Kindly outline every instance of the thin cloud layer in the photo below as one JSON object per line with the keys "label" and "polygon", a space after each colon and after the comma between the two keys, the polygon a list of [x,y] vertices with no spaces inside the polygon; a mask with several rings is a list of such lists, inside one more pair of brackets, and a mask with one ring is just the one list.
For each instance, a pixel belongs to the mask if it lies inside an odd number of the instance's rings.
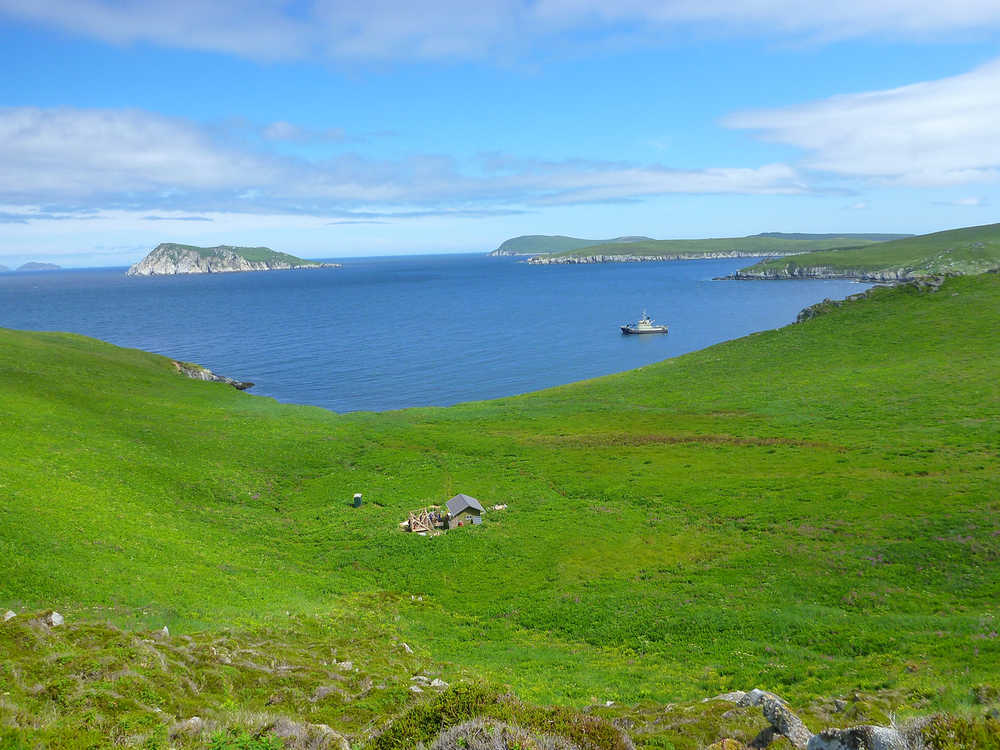
{"label": "thin cloud layer", "polygon": [[149,42],[170,47],[211,51],[265,60],[316,57],[355,60],[466,59],[500,57],[543,49],[562,37],[578,53],[578,46],[570,41],[575,32],[585,32],[588,47],[604,43],[662,45],[672,29],[705,33],[750,34],[819,41],[868,36],[935,38],[948,33],[1000,28],[1000,5],[993,0],[957,0],[947,3],[924,0],[842,0],[830,3],[803,3],[798,0],[665,0],[620,0],[614,4],[597,0],[482,0],[473,4],[459,0],[429,0],[417,6],[403,0],[318,0],[294,4],[283,0],[217,0],[213,2],[146,0],[0,0],[0,14],[119,44]]}
{"label": "thin cloud layer", "polygon": [[[190,212],[260,212],[305,214],[356,219],[421,216],[414,208],[457,216],[483,216],[535,206],[630,201],[672,193],[773,195],[802,193],[810,190],[793,167],[777,164],[755,168],[671,169],[665,166],[578,160],[558,162],[514,160],[495,155],[467,167],[449,156],[417,155],[394,161],[369,159],[352,153],[317,162],[240,149],[214,140],[210,132],[191,122],[137,110],[118,110],[13,108],[0,111],[0,200],[9,204],[72,207],[77,210],[114,209]],[[367,206],[381,206],[378,215],[341,215]]]}
{"label": "thin cloud layer", "polygon": [[757,130],[763,139],[792,146],[805,151],[803,166],[811,169],[892,184],[927,187],[1000,180],[1000,139],[996,125],[1000,120],[1000,58],[964,74],[887,90],[841,96],[803,105],[735,114],[722,121],[729,127]]}

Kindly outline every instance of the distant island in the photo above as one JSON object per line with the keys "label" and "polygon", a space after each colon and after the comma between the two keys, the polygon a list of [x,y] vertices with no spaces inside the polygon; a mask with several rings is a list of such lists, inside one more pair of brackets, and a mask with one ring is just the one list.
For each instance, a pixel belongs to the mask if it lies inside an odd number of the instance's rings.
{"label": "distant island", "polygon": [[1,265],[0,266],[0,272],[6,272],[10,270],[7,266]]}
{"label": "distant island", "polygon": [[755,257],[767,255],[789,255],[843,247],[860,248],[871,244],[912,236],[903,234],[861,234],[853,233],[831,234],[811,234],[771,232],[743,237],[684,240],[678,239],[656,240],[645,237],[625,237],[607,241],[596,242],[568,237],[552,237],[530,236],[514,238],[504,243],[490,255],[532,255],[526,262],[536,265],[594,263],[633,262],[719,258]]}
{"label": "distant island", "polygon": [[333,264],[307,260],[265,247],[242,247],[225,245],[213,247],[201,247],[172,243],[161,243],[142,260],[128,269],[127,276],[141,276],[266,271],[315,268],[339,268],[341,264]]}
{"label": "distant island", "polygon": [[975,274],[1000,268],[1000,223],[945,231],[893,240],[861,248],[842,248],[799,255],[794,259],[769,259],[740,270],[726,278],[746,280],[815,279],[852,279],[877,282],[901,282],[929,276]]}
{"label": "distant island", "polygon": [[[16,269],[18,271],[35,271],[60,270],[61,266],[55,264],[39,262],[28,262],[23,264]],[[1,270],[7,270],[5,267]]]}
{"label": "distant island", "polygon": [[628,236],[602,240],[586,239],[557,235],[526,235],[512,238],[505,241],[496,249],[488,255],[493,256],[505,256],[534,255],[542,253],[556,253],[570,251],[589,246],[601,244],[617,244],[651,240],[651,238],[642,236]]}

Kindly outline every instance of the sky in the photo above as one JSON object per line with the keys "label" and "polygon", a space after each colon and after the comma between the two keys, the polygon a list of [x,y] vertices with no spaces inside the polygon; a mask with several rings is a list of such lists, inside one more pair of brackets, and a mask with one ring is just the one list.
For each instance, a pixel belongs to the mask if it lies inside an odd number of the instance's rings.
{"label": "sky", "polygon": [[0,264],[12,267],[33,259],[71,267],[128,265],[162,242],[267,246],[307,258],[490,251],[510,236],[560,234],[598,239],[626,235],[677,238],[740,236],[762,232],[927,232],[1000,221],[1000,3],[995,0],[831,0],[815,4],[795,0],[478,0],[213,0],[0,0]]}

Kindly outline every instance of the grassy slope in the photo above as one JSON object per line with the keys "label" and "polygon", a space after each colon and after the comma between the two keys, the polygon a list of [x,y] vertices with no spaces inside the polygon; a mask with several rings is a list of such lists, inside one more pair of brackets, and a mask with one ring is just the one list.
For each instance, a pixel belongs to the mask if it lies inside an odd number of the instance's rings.
{"label": "grassy slope", "polygon": [[650,240],[630,243],[626,246],[616,243],[595,244],[555,254],[559,256],[624,255],[667,256],[678,254],[694,254],[724,252],[741,252],[765,255],[835,248],[867,246],[876,242],[857,237],[835,237],[824,239],[790,239],[782,237],[751,236],[740,238],[725,238],[686,240]]}
{"label": "grassy slope", "polygon": [[[516,398],[437,409],[339,416],[314,408],[290,406],[174,375],[167,359],[65,334],[0,332],[0,493],[0,553],[8,573],[0,579],[0,607],[54,607],[75,619],[107,618],[122,625],[170,625],[173,633],[231,625],[252,628],[357,609],[357,597],[387,590],[393,632],[455,673],[472,673],[510,684],[525,699],[571,703],[693,699],[731,688],[765,685],[796,702],[858,690],[898,690],[904,706],[951,707],[970,700],[969,686],[995,680],[1000,651],[995,605],[1000,595],[1000,476],[998,472],[1000,275],[952,279],[936,294],[893,289],[800,325],[752,336],[638,370]],[[460,491],[511,507],[477,527],[430,540],[395,531],[406,510]],[[361,510],[348,507],[354,491],[367,495]]]}
{"label": "grassy slope", "polygon": [[1000,223],[946,231],[882,243],[875,246],[860,249],[813,253],[786,260],[782,259],[765,261],[742,270],[749,272],[819,267],[846,272],[873,272],[903,269],[915,275],[927,275],[945,273],[980,273],[988,269],[1000,267]]}
{"label": "grassy slope", "polygon": [[561,252],[599,243],[608,243],[616,245],[630,244],[631,238],[623,238],[606,240],[584,239],[558,235],[551,236],[545,235],[528,235],[507,239],[496,249],[520,254],[551,253]]}

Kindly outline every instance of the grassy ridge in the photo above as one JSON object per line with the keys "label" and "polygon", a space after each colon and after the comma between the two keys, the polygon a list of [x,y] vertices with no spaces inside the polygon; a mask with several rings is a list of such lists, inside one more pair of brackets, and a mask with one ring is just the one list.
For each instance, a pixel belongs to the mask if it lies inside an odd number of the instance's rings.
{"label": "grassy ridge", "polygon": [[618,243],[608,243],[594,244],[558,253],[554,253],[552,257],[584,257],[596,255],[621,255],[664,256],[695,254],[728,253],[736,252],[755,255],[782,254],[847,247],[866,247],[879,241],[860,236],[831,236],[822,238],[794,239],[779,236],[754,235],[748,237],[687,240],[647,240],[629,243],[624,247]]}
{"label": "grassy ridge", "polygon": [[1000,223],[946,231],[886,242],[867,248],[812,253],[799,256],[792,260],[778,259],[764,261],[744,269],[739,273],[749,275],[803,275],[814,269],[823,269],[848,275],[859,275],[900,271],[904,277],[952,273],[980,273],[1000,266]]}
{"label": "grassy ridge", "polygon": [[[450,669],[511,685],[525,699],[566,703],[692,700],[733,688],[765,685],[797,703],[856,690],[894,692],[902,711],[968,705],[971,686],[995,681],[1000,651],[994,603],[1000,598],[999,471],[1000,403],[994,375],[1000,368],[1000,275],[951,279],[936,293],[889,289],[800,325],[762,333],[631,372],[520,397],[440,409],[345,415],[280,404],[215,384],[179,378],[164,358],[70,335],[0,331],[0,452],[3,456],[0,552],[9,573],[0,580],[0,607],[54,607],[74,618],[106,618],[126,626],[169,625],[174,633],[221,626],[278,627],[289,615],[325,618],[357,608],[357,598],[387,592],[401,604],[385,607],[396,635]],[[478,526],[428,540],[395,530],[405,511],[458,492],[511,506]],[[362,509],[348,507],[354,491],[366,493]]]}
{"label": "grassy ridge", "polygon": [[584,239],[558,235],[525,235],[505,240],[493,253],[529,254],[542,253],[556,253],[602,243],[610,243],[616,245],[651,239],[644,237],[624,237],[606,240]]}

